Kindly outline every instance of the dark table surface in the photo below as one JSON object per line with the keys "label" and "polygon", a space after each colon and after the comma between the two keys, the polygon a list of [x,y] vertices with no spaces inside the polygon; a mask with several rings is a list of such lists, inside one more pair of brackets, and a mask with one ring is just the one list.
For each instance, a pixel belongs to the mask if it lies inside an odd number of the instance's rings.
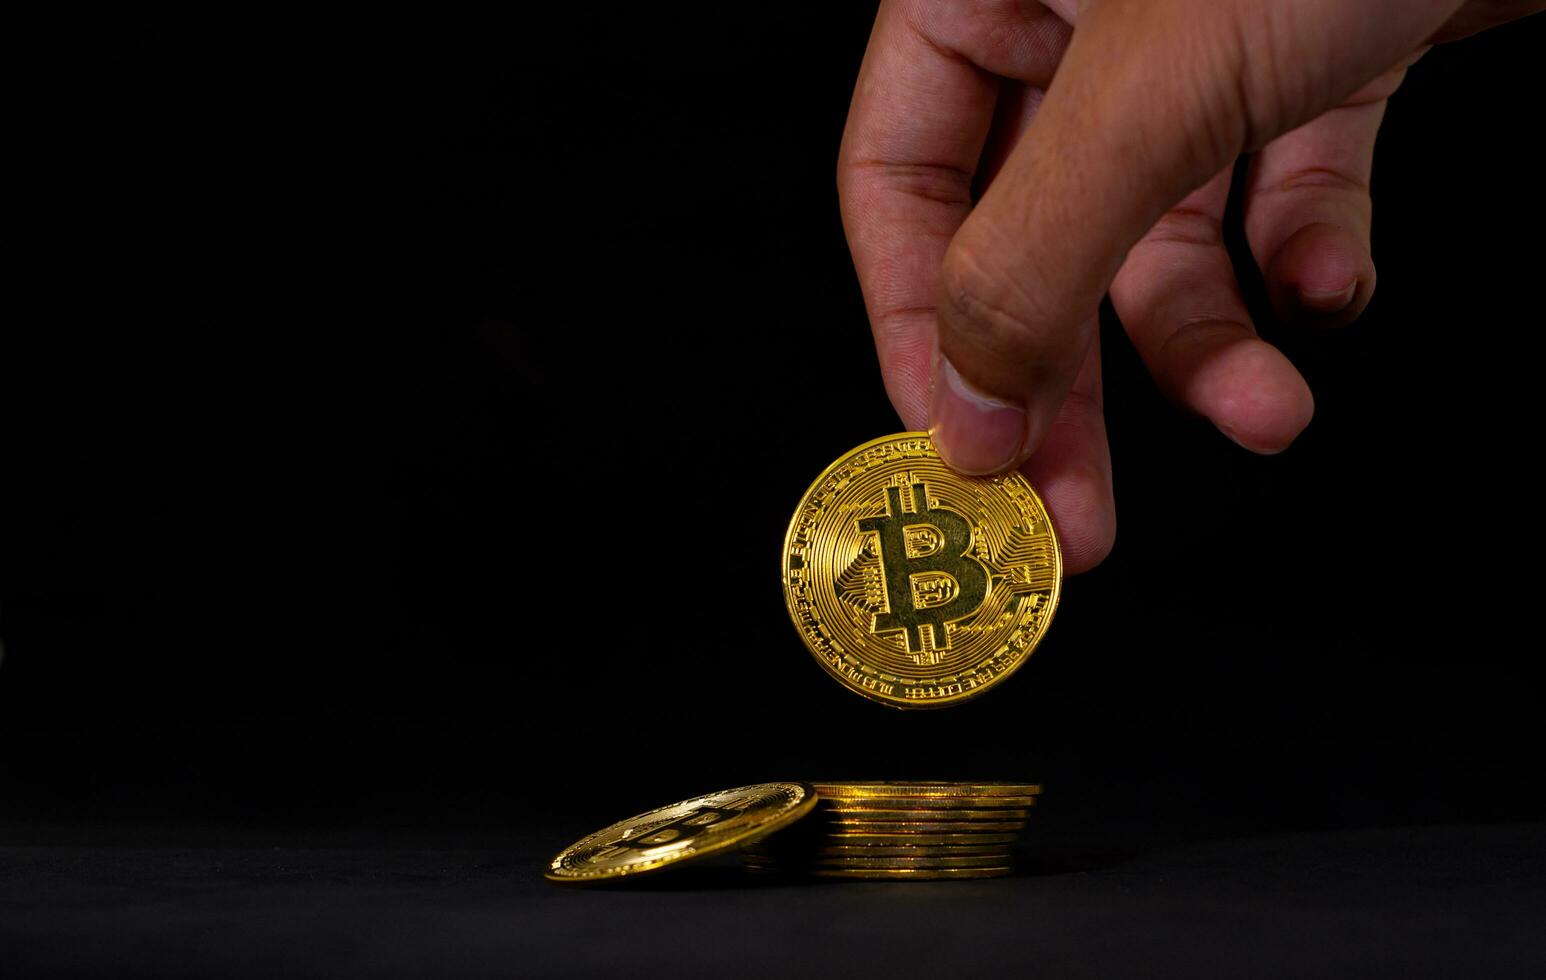
{"label": "dark table surface", "polygon": [[249,831],[235,847],[218,833],[152,847],[129,841],[28,843],[0,848],[0,973],[9,978],[49,976],[298,976],[799,975],[978,976],[1546,976],[1546,823],[1337,831],[1187,842],[1043,841],[1024,851],[1018,877],[978,882],[778,884],[746,879],[728,862],[626,886],[577,888],[550,885],[538,874],[551,834],[470,847],[388,837],[348,846],[263,842]]}

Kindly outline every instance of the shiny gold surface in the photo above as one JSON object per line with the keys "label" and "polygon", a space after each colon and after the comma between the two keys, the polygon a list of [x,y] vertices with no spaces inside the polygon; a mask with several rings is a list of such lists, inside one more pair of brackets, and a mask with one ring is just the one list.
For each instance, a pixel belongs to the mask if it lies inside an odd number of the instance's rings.
{"label": "shiny gold surface", "polygon": [[545,875],[552,881],[581,882],[612,879],[651,871],[740,846],[799,820],[815,806],[816,796],[809,784],[777,781],[708,794],[639,815],[610,826],[566,848],[553,859]]}
{"label": "shiny gold surface", "polygon": [[836,877],[888,877],[894,872],[913,872],[913,881],[965,876],[983,877],[1005,875],[1013,865],[1013,847],[1042,788],[1037,784],[1014,783],[828,781],[814,784],[820,796],[814,811],[797,825],[747,846],[742,853],[747,870],[758,873],[786,873],[792,876],[834,877],[823,872],[844,872]]}
{"label": "shiny gold surface", "polygon": [[970,833],[993,832],[1018,832],[1025,827],[1024,821],[984,822],[974,822],[917,821],[911,822],[889,821],[847,821],[833,820],[824,822],[822,826],[830,833],[921,833],[926,834],[955,832]]}
{"label": "shiny gold surface", "polygon": [[1029,815],[1029,809],[890,809],[856,808],[823,805],[824,801],[818,801],[818,807],[821,819],[864,821],[896,821],[900,822],[945,820],[954,821],[995,821],[1018,820],[1023,822]]}
{"label": "shiny gold surface", "polygon": [[825,813],[828,809],[849,808],[885,810],[935,810],[944,811],[956,808],[971,810],[1002,809],[1022,809],[1036,806],[1036,796],[997,797],[958,797],[954,798],[936,797],[862,797],[836,798],[823,795],[817,806]]}
{"label": "shiny gold surface", "polygon": [[[808,868],[919,869],[968,868],[1005,866],[1009,863],[1007,855],[975,855],[950,857],[918,856],[899,857],[895,856],[864,857],[860,856],[840,856],[817,858],[802,865]],[[746,863],[750,866],[776,867],[782,865],[778,862],[748,856]]]}
{"label": "shiny gold surface", "polygon": [[962,477],[942,464],[927,433],[904,433],[867,442],[830,465],[806,492],[789,526],[784,545],[783,577],[786,605],[806,646],[831,676],[866,698],[898,708],[942,707],[978,696],[1020,667],[1046,633],[1059,597],[1062,569],[1061,551],[1045,508],[1032,486],[1018,472],[989,478]]}
{"label": "shiny gold surface", "polygon": [[880,800],[912,799],[930,799],[930,805],[947,805],[947,801],[968,798],[998,799],[1003,797],[1028,798],[1038,796],[1043,788],[1038,784],[1001,782],[987,783],[961,783],[906,781],[876,782],[844,782],[828,781],[811,783],[823,800],[828,801],[874,798]]}
{"label": "shiny gold surface", "polygon": [[910,833],[835,833],[823,835],[823,843],[830,845],[864,845],[868,844],[897,846],[911,843],[915,845],[969,844],[1011,844],[1018,838],[1018,833],[942,833],[932,834]]}
{"label": "shiny gold surface", "polygon": [[[1010,850],[1008,845],[937,845],[933,846],[915,845],[892,846],[882,845],[831,845],[811,847],[807,854],[819,857],[860,856],[925,857],[936,857],[998,855],[1008,858]],[[770,848],[756,843],[745,847],[744,853],[749,856],[783,858],[785,852],[778,848]]]}
{"label": "shiny gold surface", "polygon": [[865,880],[910,880],[915,881],[961,879],[977,879],[1009,876],[1014,872],[1010,865],[993,867],[975,868],[952,868],[930,869],[925,868],[859,869],[844,869],[816,868],[802,873],[811,877]]}

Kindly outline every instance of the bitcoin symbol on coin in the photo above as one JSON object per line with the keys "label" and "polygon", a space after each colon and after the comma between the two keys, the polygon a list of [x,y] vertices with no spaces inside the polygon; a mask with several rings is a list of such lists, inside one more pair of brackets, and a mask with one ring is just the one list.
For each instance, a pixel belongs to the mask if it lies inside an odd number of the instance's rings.
{"label": "bitcoin symbol on coin", "polygon": [[680,843],[695,837],[714,825],[739,814],[739,810],[704,806],[695,809],[671,822],[634,837],[616,841],[610,845],[610,850],[602,852],[605,856],[612,856],[611,851],[638,850],[662,846],[672,843]]}
{"label": "bitcoin symbol on coin", "polygon": [[835,461],[806,492],[786,533],[782,574],[786,606],[802,640],[824,670],[857,694],[897,708],[945,707],[977,696],[1021,666],[1044,636],[1059,599],[1062,567],[1059,547],[1049,516],[1033,487],[1017,472],[982,478],[961,476],[942,463],[927,433],[904,433],[868,442]]}
{"label": "bitcoin symbol on coin", "polygon": [[793,823],[810,812],[817,800],[813,789],[806,783],[776,782],[721,791],[644,813],[604,828],[564,849],[550,862],[545,876],[554,881],[577,882],[614,879],[653,871],[729,850]]}
{"label": "bitcoin symbol on coin", "polygon": [[[964,618],[979,609],[987,594],[989,576],[986,567],[968,553],[971,545],[971,527],[965,519],[948,509],[929,507],[926,485],[920,482],[911,485],[914,505],[912,513],[904,512],[899,487],[886,487],[887,515],[858,520],[859,530],[878,536],[888,612],[875,614],[872,632],[881,635],[902,631],[909,652],[923,651],[922,627],[929,626],[933,648],[939,650],[950,647],[945,624]],[[909,540],[908,531],[924,531]]]}

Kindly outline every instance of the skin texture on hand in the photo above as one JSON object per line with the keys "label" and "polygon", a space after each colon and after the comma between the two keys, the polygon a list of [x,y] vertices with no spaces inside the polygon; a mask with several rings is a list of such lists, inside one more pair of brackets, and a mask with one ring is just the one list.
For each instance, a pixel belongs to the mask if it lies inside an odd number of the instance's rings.
{"label": "skin texture on hand", "polygon": [[856,87],[839,161],[839,199],[889,395],[908,428],[930,428],[945,460],[963,472],[985,474],[1019,466],[1042,492],[1063,539],[1069,572],[1092,568],[1111,550],[1116,521],[1102,408],[1096,314],[1107,294],[1161,391],[1248,450],[1269,454],[1286,448],[1310,421],[1314,406],[1308,386],[1286,357],[1257,336],[1241,297],[1221,227],[1235,159],[1253,153],[1244,188],[1246,236],[1279,317],[1316,327],[1348,323],[1364,309],[1374,289],[1368,184],[1375,139],[1388,98],[1429,42],[1457,37],[1546,7],[1546,0],[1459,3],[1454,0],[1021,0],[887,0],[881,6]]}

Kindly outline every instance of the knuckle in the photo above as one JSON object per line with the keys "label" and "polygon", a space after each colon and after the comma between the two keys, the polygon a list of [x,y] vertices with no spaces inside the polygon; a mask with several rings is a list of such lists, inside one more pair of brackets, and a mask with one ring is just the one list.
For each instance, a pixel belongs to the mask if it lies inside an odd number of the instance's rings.
{"label": "knuckle", "polygon": [[927,377],[935,343],[933,327],[937,312],[933,306],[891,307],[874,312],[870,318],[872,336],[883,373],[888,379],[895,375],[907,375],[916,371]]}
{"label": "knuckle", "polygon": [[1147,360],[1154,366],[1156,379],[1171,397],[1177,397],[1179,385],[1191,370],[1209,354],[1230,345],[1255,339],[1257,335],[1251,326],[1223,311],[1197,310],[1181,319],[1147,356]]}
{"label": "knuckle", "polygon": [[988,306],[986,298],[995,288],[992,278],[984,269],[980,261],[971,250],[954,242],[947,250],[941,266],[940,282],[942,303],[967,319],[976,319],[979,312]]}
{"label": "knuckle", "polygon": [[1200,209],[1178,206],[1161,216],[1139,245],[1173,244],[1212,248],[1218,248],[1224,245],[1221,222],[1213,215]]}
{"label": "knuckle", "polygon": [[1056,13],[1039,3],[1028,3],[1024,0],[974,0],[968,3],[915,2],[909,5],[907,22],[916,35],[948,57],[960,58],[993,71],[1010,66],[1024,66],[1061,49],[1066,43],[1071,29]]}
{"label": "knuckle", "polygon": [[942,318],[942,325],[973,346],[1014,361],[1025,361],[1030,354],[1044,346],[1044,333],[1033,325],[1039,318],[1035,309],[1027,305],[1027,292],[1016,288],[1011,279],[988,266],[972,248],[954,242],[947,251],[941,269],[941,308],[955,315]]}
{"label": "knuckle", "polygon": [[1104,412],[1102,401],[1096,394],[1075,389],[1070,391],[1060,409],[1054,424],[1068,424],[1077,426],[1084,431],[1103,424]]}
{"label": "knuckle", "polygon": [[950,163],[871,160],[845,162],[839,169],[839,192],[855,198],[866,193],[892,194],[962,209],[970,207],[972,173]]}
{"label": "knuckle", "polygon": [[1367,182],[1358,175],[1336,168],[1320,166],[1306,166],[1287,172],[1274,186],[1266,189],[1270,192],[1283,193],[1307,189],[1367,196],[1370,191]]}

